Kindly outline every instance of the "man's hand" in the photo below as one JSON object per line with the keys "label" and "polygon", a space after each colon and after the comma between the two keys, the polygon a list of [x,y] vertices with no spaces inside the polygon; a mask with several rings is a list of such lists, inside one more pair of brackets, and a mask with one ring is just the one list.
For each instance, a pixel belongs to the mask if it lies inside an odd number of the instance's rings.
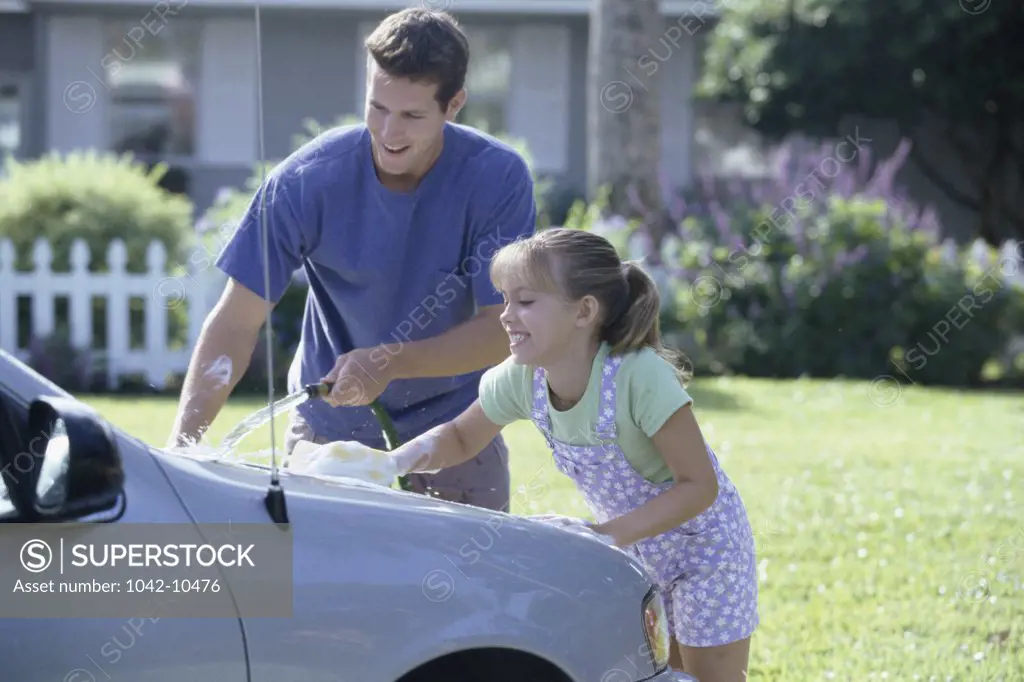
{"label": "man's hand", "polygon": [[338,357],[333,368],[321,381],[335,382],[332,391],[324,400],[333,406],[367,406],[380,396],[391,382],[401,380],[457,376],[499,363],[509,355],[508,338],[499,319],[503,305],[492,305],[484,308],[469,320],[439,335],[421,340],[378,345],[370,348],[355,349]]}
{"label": "man's hand", "polygon": [[395,378],[389,370],[390,362],[380,362],[381,351],[378,347],[371,349],[356,349],[338,357],[333,369],[321,380],[334,383],[331,393],[323,399],[332,406],[359,406],[368,405],[378,398]]}

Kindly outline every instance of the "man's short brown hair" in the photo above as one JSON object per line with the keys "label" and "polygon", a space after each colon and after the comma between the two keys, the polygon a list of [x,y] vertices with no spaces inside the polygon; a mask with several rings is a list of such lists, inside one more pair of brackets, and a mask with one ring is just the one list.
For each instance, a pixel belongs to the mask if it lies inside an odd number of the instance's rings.
{"label": "man's short brown hair", "polygon": [[466,36],[453,17],[446,13],[410,7],[385,18],[366,39],[365,46],[380,69],[392,76],[406,78],[415,82],[432,82],[438,84],[436,99],[444,111],[455,95],[464,87],[469,59],[469,48]]}

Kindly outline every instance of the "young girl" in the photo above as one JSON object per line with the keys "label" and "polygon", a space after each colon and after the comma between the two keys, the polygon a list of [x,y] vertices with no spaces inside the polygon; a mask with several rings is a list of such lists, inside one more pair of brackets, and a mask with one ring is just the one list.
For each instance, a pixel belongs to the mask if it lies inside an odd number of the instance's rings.
{"label": "young girl", "polygon": [[457,417],[392,452],[400,471],[428,473],[470,460],[507,425],[519,419],[531,419],[544,435],[560,470],[574,481],[597,521],[589,526],[638,558],[662,590],[674,639],[671,664],[704,682],[741,682],[746,680],[750,637],[759,622],[754,540],[741,498],[702,436],[672,354],[661,346],[659,327],[659,295],[653,282],[636,264],[622,263],[611,243],[593,233],[572,229],[550,229],[502,248],[492,261],[490,276],[507,303],[501,319],[509,337],[511,357],[482,376],[479,400]]}

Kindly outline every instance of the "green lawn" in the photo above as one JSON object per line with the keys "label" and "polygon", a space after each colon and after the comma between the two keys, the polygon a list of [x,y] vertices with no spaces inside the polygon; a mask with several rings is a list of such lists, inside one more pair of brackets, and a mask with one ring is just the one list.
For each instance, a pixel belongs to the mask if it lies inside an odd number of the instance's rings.
{"label": "green lawn", "polygon": [[[855,382],[773,382],[730,379],[698,382],[692,390],[703,430],[744,497],[757,538],[761,571],[761,626],[753,642],[751,680],[972,680],[1024,681],[1024,394],[970,394],[912,389],[898,395]],[[514,473],[513,512],[530,514],[548,511],[584,515],[579,496],[553,467],[539,434],[525,422],[507,430]],[[85,398],[113,422],[152,443],[163,444],[173,418],[175,402],[165,399]],[[265,400],[233,399],[210,431],[215,440]],[[266,427],[242,444],[261,450],[268,443]],[[279,417],[277,433],[279,442],[285,419]]]}

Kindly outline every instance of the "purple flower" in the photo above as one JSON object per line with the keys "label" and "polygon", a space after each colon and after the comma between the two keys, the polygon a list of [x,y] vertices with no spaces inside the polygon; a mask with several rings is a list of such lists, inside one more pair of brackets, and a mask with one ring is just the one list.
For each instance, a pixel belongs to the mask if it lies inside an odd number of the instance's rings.
{"label": "purple flower", "polygon": [[835,192],[840,196],[844,198],[850,198],[853,194],[856,188],[856,179],[853,175],[843,167],[835,181],[834,188]]}
{"label": "purple flower", "polygon": [[702,187],[705,201],[711,201],[715,196],[715,184],[711,173],[703,173],[700,177]]}
{"label": "purple flower", "polygon": [[939,218],[936,212],[932,206],[927,206],[923,212],[920,222],[920,229],[929,235],[933,240],[938,237],[941,231]]}
{"label": "purple flower", "polygon": [[893,182],[896,174],[900,169],[908,156],[912,143],[905,137],[899,144],[892,157],[879,163],[874,175],[868,184],[867,190],[874,196],[888,197],[893,195]]}
{"label": "purple flower", "polygon": [[720,241],[720,243],[727,243],[731,235],[729,215],[722,208],[718,201],[712,201],[710,207]]}
{"label": "purple flower", "polygon": [[856,175],[857,184],[863,186],[869,181],[870,177],[872,152],[870,147],[865,146],[863,147],[858,147],[857,156],[858,154],[858,167]]}
{"label": "purple flower", "polygon": [[646,214],[646,208],[640,199],[639,194],[635,186],[631,184],[627,188],[627,196],[631,207],[636,211],[642,215]]}
{"label": "purple flower", "polygon": [[686,216],[687,204],[685,200],[681,195],[678,195],[672,200],[670,212],[674,221],[677,225],[681,223]]}

